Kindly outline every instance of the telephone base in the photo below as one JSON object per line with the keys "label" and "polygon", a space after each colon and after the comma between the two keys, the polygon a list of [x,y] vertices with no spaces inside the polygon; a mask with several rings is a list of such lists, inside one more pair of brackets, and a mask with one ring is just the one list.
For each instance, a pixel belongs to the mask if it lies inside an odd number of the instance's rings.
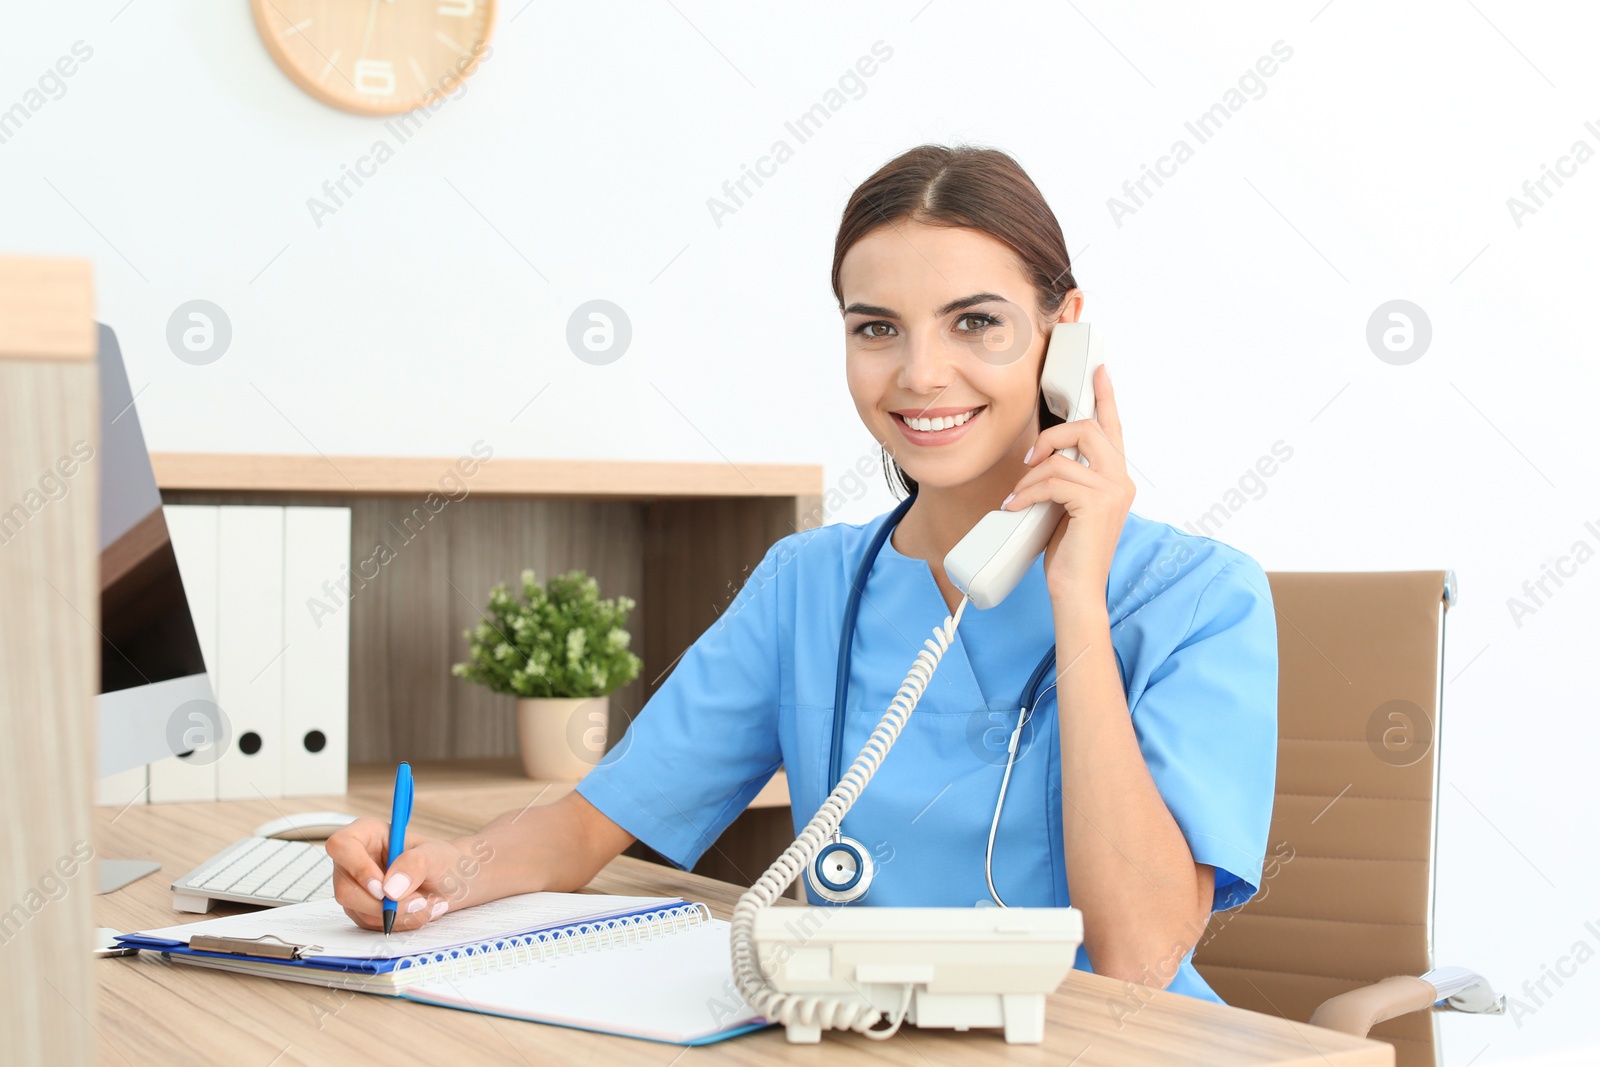
{"label": "telephone base", "polygon": [[[776,991],[806,998],[822,997],[875,1009],[892,1020],[904,1004],[904,1022],[925,1029],[1002,1028],[1008,1044],[1042,1044],[1047,994],[1056,990],[1072,969],[1082,937],[1081,913],[1073,908],[823,908],[765,909],[755,919],[754,941]],[[788,1042],[818,1043],[821,1027],[801,1019],[784,1020]]]}
{"label": "telephone base", "polygon": [[1012,1044],[1039,1044],[1043,1040],[1045,1001],[1044,994],[931,994],[919,990],[913,997],[913,1009],[906,1019],[921,1028],[963,1029],[1003,1027],[1006,1042]]}
{"label": "telephone base", "polygon": [[819,1025],[808,1025],[797,1023],[791,1023],[786,1026],[786,1038],[789,1043],[804,1044],[815,1044],[820,1043],[821,1029]]}
{"label": "telephone base", "polygon": [[[940,1028],[961,1031],[979,1028],[1003,1028],[1004,1040],[1009,1044],[1042,1044],[1044,1034],[1045,1000],[1044,994],[935,994],[919,989],[913,994],[912,1005],[905,1022],[924,1029]],[[786,1037],[789,1043],[817,1044],[821,1038],[821,1026],[790,1022],[786,1027]]]}

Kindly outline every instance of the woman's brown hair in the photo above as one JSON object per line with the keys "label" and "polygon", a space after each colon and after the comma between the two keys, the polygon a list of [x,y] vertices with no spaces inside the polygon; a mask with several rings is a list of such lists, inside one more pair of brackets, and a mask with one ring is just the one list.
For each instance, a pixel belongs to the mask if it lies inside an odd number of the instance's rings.
{"label": "woman's brown hair", "polygon": [[[1014,249],[1034,284],[1039,309],[1046,317],[1057,314],[1066,295],[1077,286],[1059,223],[1033,181],[1010,155],[997,149],[927,144],[911,149],[884,165],[853,192],[844,210],[836,241],[832,270],[832,287],[841,308],[840,270],[843,257],[856,242],[880,226],[904,219],[925,224],[968,228],[983,232]],[[906,494],[915,493],[917,485],[884,450],[883,457],[886,480]],[[1064,421],[1050,412],[1041,395],[1039,408],[1040,430]]]}

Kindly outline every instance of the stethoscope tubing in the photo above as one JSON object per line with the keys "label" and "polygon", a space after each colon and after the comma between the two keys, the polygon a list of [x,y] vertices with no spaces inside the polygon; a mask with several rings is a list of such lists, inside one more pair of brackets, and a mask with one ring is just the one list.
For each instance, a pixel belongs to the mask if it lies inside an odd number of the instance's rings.
{"label": "stethoscope tubing", "polygon": [[[839,783],[843,757],[843,738],[854,633],[866,579],[882,547],[916,498],[914,492],[898,505],[876,533],[858,565],[846,605],[839,650],[830,749],[829,779],[830,789]],[[843,837],[842,828],[835,834],[835,843],[818,855],[809,872],[817,889],[839,904],[851,901],[864,893],[871,880],[871,861],[858,842]],[[989,890],[997,905],[1006,906],[993,885],[992,854],[1000,816],[1022,732],[1045,694],[1054,687],[1055,648],[1053,642],[1031,675],[1023,693],[1017,723],[1009,739],[1006,763],[985,850],[984,868]],[[838,848],[853,856],[858,867],[846,883],[834,885],[821,869],[827,851]],[[1039,690],[1047,677],[1052,681],[1043,691]]]}

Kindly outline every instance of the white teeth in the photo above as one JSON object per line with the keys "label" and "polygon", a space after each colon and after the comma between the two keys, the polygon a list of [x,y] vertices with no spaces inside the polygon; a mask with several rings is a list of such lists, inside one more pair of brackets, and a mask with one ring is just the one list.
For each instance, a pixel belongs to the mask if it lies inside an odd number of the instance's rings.
{"label": "white teeth", "polygon": [[961,425],[970,420],[977,408],[955,416],[947,416],[933,419],[925,418],[903,417],[906,424],[911,428],[926,432],[936,431]]}

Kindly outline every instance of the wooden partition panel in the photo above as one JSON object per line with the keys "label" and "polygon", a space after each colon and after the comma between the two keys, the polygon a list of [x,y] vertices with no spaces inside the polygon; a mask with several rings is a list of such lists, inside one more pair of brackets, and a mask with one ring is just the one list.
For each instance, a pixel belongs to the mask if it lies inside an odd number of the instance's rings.
{"label": "wooden partition panel", "polygon": [[87,262],[0,257],[0,643],[0,926],[0,1045],[5,1063],[87,1065],[93,1061],[96,1019],[90,953],[95,878],[89,808],[94,749],[93,716],[99,664],[98,465],[80,460],[86,448],[98,450],[98,384],[90,266]]}

